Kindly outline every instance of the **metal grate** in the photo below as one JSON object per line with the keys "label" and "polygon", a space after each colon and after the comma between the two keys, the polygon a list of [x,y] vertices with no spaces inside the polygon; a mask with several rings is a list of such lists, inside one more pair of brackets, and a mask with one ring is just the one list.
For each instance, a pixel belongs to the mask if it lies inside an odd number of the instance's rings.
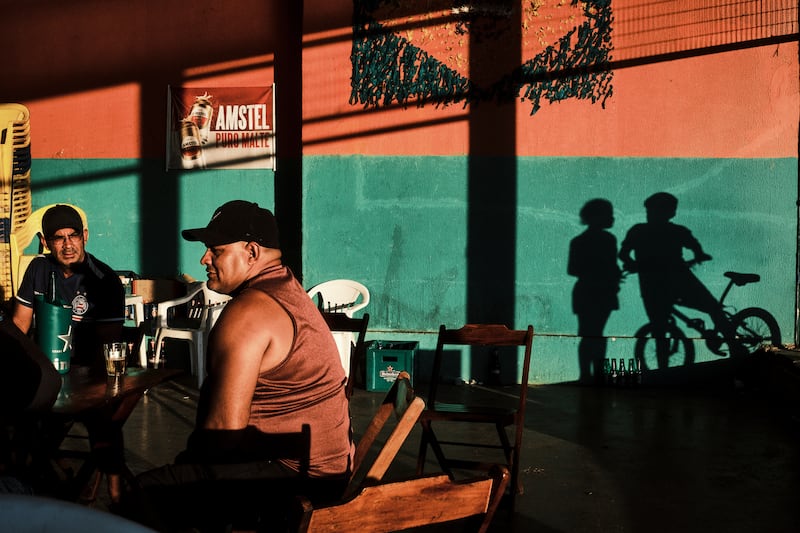
{"label": "metal grate", "polygon": [[614,20],[612,26],[613,58],[614,62],[659,55],[684,53],[709,48],[732,47],[772,40],[777,42],[798,39],[798,0],[710,0],[680,1],[672,0],[660,1],[630,0],[612,4]]}

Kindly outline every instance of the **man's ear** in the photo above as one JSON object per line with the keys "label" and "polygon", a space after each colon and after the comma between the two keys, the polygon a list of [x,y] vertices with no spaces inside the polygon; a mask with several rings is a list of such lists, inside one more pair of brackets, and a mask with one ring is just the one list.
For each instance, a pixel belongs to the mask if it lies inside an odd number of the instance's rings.
{"label": "man's ear", "polygon": [[251,262],[256,260],[259,258],[261,251],[261,247],[256,243],[251,241],[246,244],[245,248],[248,254],[248,260]]}
{"label": "man's ear", "polygon": [[40,252],[46,250],[50,250],[44,237],[41,232],[38,232],[37,235],[40,241]]}
{"label": "man's ear", "polygon": [[87,242],[89,237],[88,230],[89,229],[85,228],[83,230],[83,240],[85,244]]}

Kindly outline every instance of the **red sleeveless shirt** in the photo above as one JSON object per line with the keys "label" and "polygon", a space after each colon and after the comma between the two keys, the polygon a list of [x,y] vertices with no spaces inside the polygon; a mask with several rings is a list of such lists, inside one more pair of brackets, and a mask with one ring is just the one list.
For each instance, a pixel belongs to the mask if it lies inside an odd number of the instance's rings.
{"label": "red sleeveless shirt", "polygon": [[[288,356],[281,364],[259,376],[251,404],[249,424],[266,433],[293,433],[301,431],[302,424],[309,424],[311,431],[309,473],[311,477],[343,474],[349,470],[354,449],[351,441],[349,407],[344,388],[346,377],[334,339],[324,319],[314,303],[287,267],[268,269],[249,281],[243,291],[260,290],[276,301],[286,310],[294,325],[294,340]],[[299,465],[297,461],[283,460],[286,465],[298,471]]]}

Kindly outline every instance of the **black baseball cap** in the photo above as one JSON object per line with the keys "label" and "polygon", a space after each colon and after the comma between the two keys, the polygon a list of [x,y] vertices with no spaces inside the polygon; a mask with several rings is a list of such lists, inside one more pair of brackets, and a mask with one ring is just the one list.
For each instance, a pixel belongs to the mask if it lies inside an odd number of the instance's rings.
{"label": "black baseball cap", "polygon": [[278,234],[277,222],[271,210],[259,207],[257,203],[240,200],[234,200],[224,204],[216,209],[206,228],[187,229],[182,231],[182,237],[189,241],[201,241],[207,246],[215,246],[240,241],[255,242],[264,247],[280,249]]}
{"label": "black baseball cap", "polygon": [[49,239],[58,231],[65,228],[70,228],[79,233],[84,230],[83,222],[78,212],[72,206],[61,204],[57,204],[46,211],[42,218],[42,229],[45,239]]}

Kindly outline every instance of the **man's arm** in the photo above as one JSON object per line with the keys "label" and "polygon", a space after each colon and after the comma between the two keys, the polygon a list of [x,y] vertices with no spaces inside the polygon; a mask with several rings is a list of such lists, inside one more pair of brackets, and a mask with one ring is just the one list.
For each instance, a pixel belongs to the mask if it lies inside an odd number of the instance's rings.
{"label": "man's arm", "polygon": [[292,321],[287,313],[275,300],[258,290],[246,290],[229,303],[215,325],[208,352],[209,387],[205,413],[199,413],[196,429],[235,430],[245,428],[248,424],[252,399],[258,378],[261,373],[277,366],[288,354],[293,342],[294,330]]}
{"label": "man's arm", "polygon": [[28,333],[32,324],[33,308],[24,305],[18,301],[16,301],[14,307],[12,319],[17,328],[25,334]]}
{"label": "man's arm", "polygon": [[17,291],[14,300],[14,306],[12,319],[17,328],[25,334],[28,334],[33,322],[33,306],[35,294],[35,279],[42,279],[35,274],[42,271],[42,264],[43,259],[35,258],[27,267]]}
{"label": "man's arm", "polygon": [[713,258],[704,251],[701,244],[694,236],[688,228],[684,228],[685,232],[683,246],[688,249],[693,253],[693,261],[697,263],[711,260]]}

